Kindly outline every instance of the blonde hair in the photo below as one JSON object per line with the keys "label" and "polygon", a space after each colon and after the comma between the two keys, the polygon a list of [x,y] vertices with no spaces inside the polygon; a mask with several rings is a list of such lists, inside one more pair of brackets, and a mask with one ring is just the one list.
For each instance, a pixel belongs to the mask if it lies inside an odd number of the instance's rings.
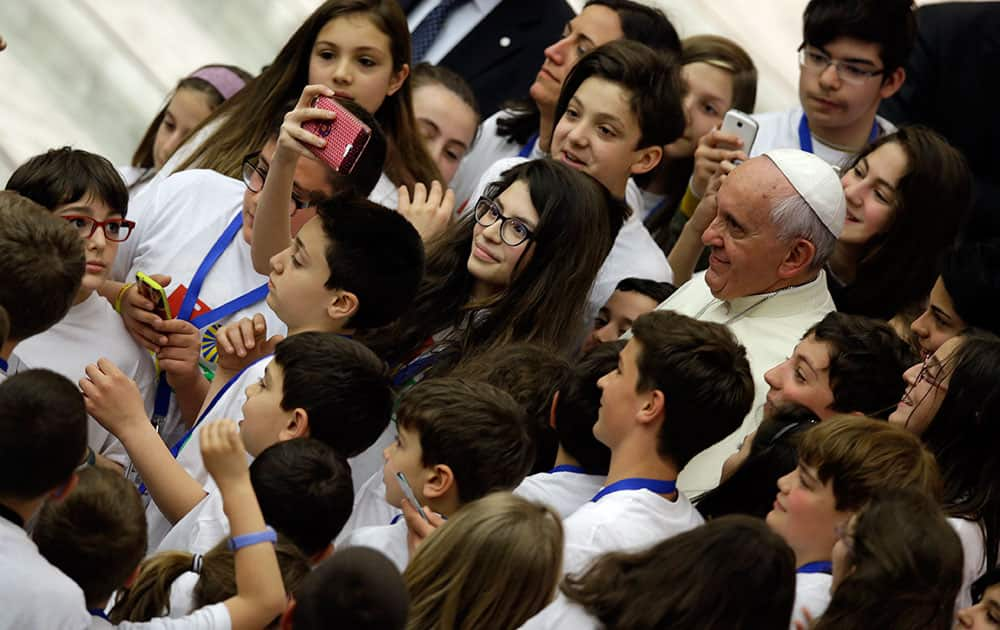
{"label": "blonde hair", "polygon": [[562,567],[563,530],[559,516],[549,507],[533,503],[508,493],[494,493],[467,505],[419,547],[403,576],[411,597],[411,607],[407,630],[470,630],[484,628],[517,628],[547,605],[553,598]]}
{"label": "blonde hair", "polygon": [[856,416],[838,416],[819,424],[805,433],[798,447],[799,461],[816,469],[819,480],[823,483],[831,481],[837,510],[857,511],[879,490],[908,488],[922,492],[935,499],[941,499],[942,486],[937,464],[932,453],[925,448],[917,437],[902,427],[885,421]]}

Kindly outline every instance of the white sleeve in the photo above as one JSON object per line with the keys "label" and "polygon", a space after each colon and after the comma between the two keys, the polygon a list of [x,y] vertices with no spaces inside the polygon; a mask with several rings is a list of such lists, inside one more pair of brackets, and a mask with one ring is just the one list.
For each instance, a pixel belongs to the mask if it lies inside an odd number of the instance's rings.
{"label": "white sleeve", "polygon": [[156,618],[146,622],[124,622],[115,627],[127,630],[231,630],[232,626],[230,614],[224,603],[220,603],[204,607],[183,618]]}

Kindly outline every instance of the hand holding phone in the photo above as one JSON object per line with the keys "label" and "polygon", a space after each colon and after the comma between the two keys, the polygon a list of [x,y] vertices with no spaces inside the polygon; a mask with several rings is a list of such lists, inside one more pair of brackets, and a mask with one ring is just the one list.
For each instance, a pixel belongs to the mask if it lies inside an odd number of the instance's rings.
{"label": "hand holding phone", "polygon": [[740,148],[749,156],[758,131],[758,124],[752,117],[745,113],[734,109],[727,111],[724,117],[721,128],[721,132],[739,137],[743,144]]}
{"label": "hand holding phone", "polygon": [[336,100],[325,96],[318,96],[312,106],[335,112],[337,117],[333,120],[310,120],[302,124],[303,129],[326,140],[325,147],[310,147],[314,154],[336,171],[343,173],[351,173],[364,151],[371,137],[371,129]]}
{"label": "hand holding phone", "polygon": [[154,312],[164,320],[172,318],[171,311],[167,296],[163,286],[148,275],[139,271],[136,275],[136,287],[141,296],[150,301],[154,304]]}
{"label": "hand holding phone", "polygon": [[427,515],[423,510],[405,476],[402,472],[397,472],[395,475],[403,492],[404,496],[411,505],[416,509],[420,516],[425,522],[429,522]]}

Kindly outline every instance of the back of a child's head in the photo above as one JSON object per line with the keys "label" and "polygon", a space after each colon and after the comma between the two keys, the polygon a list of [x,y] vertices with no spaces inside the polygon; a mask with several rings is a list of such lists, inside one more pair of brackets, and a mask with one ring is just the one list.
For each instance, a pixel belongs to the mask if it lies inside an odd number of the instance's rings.
{"label": "back of a child's head", "polygon": [[4,272],[0,278],[0,302],[9,314],[9,340],[20,341],[48,329],[65,316],[77,295],[85,269],[84,247],[79,235],[65,220],[52,215],[42,206],[14,192],[0,191],[0,258],[4,265]]}
{"label": "back of a child's head", "polygon": [[83,590],[88,608],[102,608],[113,593],[125,584],[146,554],[147,528],[144,506],[134,485],[120,474],[99,467],[89,467],[80,471],[78,483],[67,496],[59,500],[47,502],[40,511],[32,535],[40,553],[52,564],[78,584]]}
{"label": "back of a child's head", "polygon": [[534,461],[534,447],[528,421],[522,408],[508,393],[488,384],[471,380],[446,377],[430,379],[419,383],[403,396],[396,413],[398,425],[419,435],[423,466],[447,465],[453,471],[459,502],[464,504],[498,490],[511,490],[522,481]]}
{"label": "back of a child's head", "polygon": [[894,410],[904,391],[905,384],[900,375],[918,360],[912,348],[885,322],[862,316],[831,312],[809,330],[804,337],[812,334],[816,340],[827,344],[829,348],[828,378],[833,395],[832,410],[844,413],[860,412],[871,417],[885,418]]}
{"label": "back of a child's head", "polygon": [[885,489],[912,488],[936,498],[941,497],[941,480],[934,457],[921,443],[915,435],[896,424],[857,416],[841,416],[822,422],[804,433],[798,447],[798,454],[801,464],[815,469],[820,483],[831,483],[837,509],[843,511],[857,511],[878,491]]}
{"label": "back of a child's head", "polygon": [[501,628],[517,628],[552,601],[558,578],[562,574],[563,528],[558,514],[549,507],[503,492],[497,492],[466,505],[419,547],[404,572],[404,577],[412,599],[408,630],[433,630],[440,628],[471,630],[488,627]]}
{"label": "back of a child's head", "polygon": [[274,360],[283,372],[283,391],[281,405],[284,410],[303,409],[308,413],[309,435],[331,447],[343,457],[353,457],[371,446],[388,425],[393,401],[386,368],[381,360],[364,345],[335,333],[306,332],[288,337],[276,346]]}
{"label": "back of a child's head", "polygon": [[122,177],[109,160],[99,155],[67,146],[49,151],[31,158],[16,169],[7,182],[6,188],[32,200],[49,210],[65,204],[91,199],[95,202],[104,202],[112,212],[125,216],[127,211],[129,194]]}
{"label": "back of a child's head", "polygon": [[4,455],[0,460],[0,499],[34,500],[68,482],[84,456],[87,446],[87,418],[82,395],[76,386],[63,376],[45,369],[32,369],[12,375],[0,384],[0,450]]}
{"label": "back of a child's head", "polygon": [[865,43],[877,44],[880,49],[881,64],[886,70],[881,76],[885,80],[898,68],[905,65],[913,48],[916,35],[916,20],[912,0],[811,0],[803,13],[803,43],[821,48],[839,38],[850,38]]}
{"label": "back of a child's head", "polygon": [[534,473],[550,470],[554,464],[558,446],[558,438],[550,423],[553,398],[567,387],[572,376],[571,367],[567,361],[551,350],[537,344],[513,343],[480,355],[458,365],[450,376],[481,381],[495,386],[508,393],[525,409],[536,447],[536,457],[530,472]]}
{"label": "back of a child's head", "polygon": [[637,318],[631,331],[639,346],[637,391],[661,390],[664,398],[664,418],[657,446],[661,456],[671,458],[680,470],[698,453],[721,440],[738,428],[749,411],[754,397],[754,386],[746,351],[727,327],[717,323],[699,321],[670,311],[653,311]]}
{"label": "back of a child's head", "polygon": [[412,302],[423,275],[424,265],[424,249],[419,234],[410,222],[396,212],[357,196],[338,196],[319,205],[318,212],[327,241],[326,258],[331,275],[325,284],[327,289],[341,289],[352,293],[358,298],[358,307],[349,324],[354,329],[370,329],[386,325],[397,319]]}
{"label": "back of a child's head", "polygon": [[636,118],[641,135],[635,148],[668,145],[684,133],[686,123],[683,100],[687,90],[680,73],[679,57],[674,54],[655,50],[643,44],[626,39],[619,39],[601,46],[580,59],[564,82],[556,109],[556,120],[562,117],[581,85],[589,78],[599,79],[615,84],[626,93],[625,98]]}
{"label": "back of a child's head", "polygon": [[325,551],[344,526],[351,514],[354,495],[350,469],[345,459],[324,443],[311,438],[298,438],[276,443],[260,453],[250,466],[250,478],[265,521],[277,531],[287,536],[309,557],[315,557]]}
{"label": "back of a child's head", "polygon": [[617,14],[624,39],[635,41],[654,49],[679,55],[682,47],[680,38],[672,24],[664,13],[659,9],[644,3],[636,2],[632,0],[588,0],[583,7],[596,6],[602,6],[612,10]]}
{"label": "back of a child's head", "polygon": [[[225,539],[203,555],[179,551],[168,551],[149,556],[141,564],[136,578],[119,593],[109,618],[112,623],[130,622],[143,622],[170,614],[171,586],[180,576],[188,572],[198,573],[198,579],[192,591],[192,610],[226,601],[238,594],[234,553],[229,547],[229,540]],[[293,592],[310,572],[311,564],[295,543],[279,532],[274,548],[285,591]]]}
{"label": "back of a child's head", "polygon": [[555,427],[560,446],[579,463],[587,474],[607,475],[610,463],[611,450],[594,436],[593,428],[598,418],[602,393],[596,382],[615,369],[618,363],[618,355],[627,342],[620,340],[600,344],[587,353],[574,368],[572,376],[565,390],[561,390],[555,413]]}
{"label": "back of a child's head", "polygon": [[284,616],[282,627],[297,630],[323,630],[334,627],[352,630],[403,630],[406,624],[409,607],[409,596],[402,578],[393,563],[378,551],[365,547],[352,547],[336,552],[314,569],[294,592],[294,606]]}

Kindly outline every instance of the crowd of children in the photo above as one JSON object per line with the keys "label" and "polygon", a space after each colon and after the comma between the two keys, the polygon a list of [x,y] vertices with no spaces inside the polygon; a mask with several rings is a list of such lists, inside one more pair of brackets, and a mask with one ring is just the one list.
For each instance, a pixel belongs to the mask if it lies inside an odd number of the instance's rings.
{"label": "crowd of children", "polygon": [[[911,0],[811,0],[804,11],[797,108],[757,115],[753,146],[719,128],[727,109],[753,110],[757,92],[755,63],[737,43],[711,34],[681,38],[662,11],[630,0],[589,0],[547,50],[529,94],[482,121],[472,88],[451,69],[411,61],[411,32],[396,0],[327,0],[313,12],[257,77],[230,65],[206,65],[180,81],[142,139],[129,167],[80,149],[54,148],[19,165],[0,194],[0,505],[0,628],[409,629],[986,629],[1000,626],[1000,240],[958,238],[975,190],[963,155],[931,128],[896,125],[876,112],[905,82],[916,26]],[[362,130],[335,160],[328,153],[339,125]]]}

